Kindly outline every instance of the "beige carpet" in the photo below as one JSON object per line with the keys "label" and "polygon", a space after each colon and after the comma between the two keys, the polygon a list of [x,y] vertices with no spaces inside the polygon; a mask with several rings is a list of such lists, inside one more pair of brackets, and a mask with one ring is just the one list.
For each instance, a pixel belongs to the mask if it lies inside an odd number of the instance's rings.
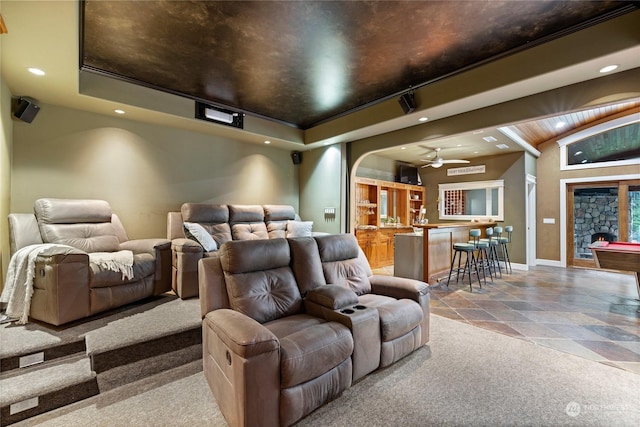
{"label": "beige carpet", "polygon": [[[372,374],[350,388],[338,399],[319,409],[300,422],[299,426],[429,426],[434,425],[459,426],[551,426],[564,425],[587,426],[640,426],[640,375],[448,319],[432,315],[432,338],[428,346],[416,352],[389,368]],[[225,425],[200,370],[200,362],[195,362],[130,385],[118,388],[103,394],[15,425],[62,426],[219,426]]]}

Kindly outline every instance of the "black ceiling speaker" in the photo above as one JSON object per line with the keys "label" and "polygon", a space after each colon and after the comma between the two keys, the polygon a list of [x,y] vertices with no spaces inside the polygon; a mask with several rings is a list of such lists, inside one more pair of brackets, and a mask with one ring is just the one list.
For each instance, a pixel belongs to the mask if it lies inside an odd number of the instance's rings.
{"label": "black ceiling speaker", "polygon": [[406,93],[402,95],[399,99],[399,103],[403,110],[405,114],[411,113],[415,110],[416,106],[414,95],[411,91],[410,93]]}
{"label": "black ceiling speaker", "polygon": [[15,106],[14,111],[14,116],[20,120],[25,121],[23,122],[31,123],[41,108],[33,102],[25,98],[19,98]]}
{"label": "black ceiling speaker", "polygon": [[299,165],[302,161],[302,153],[297,151],[295,151],[291,153],[292,160],[294,165]]}

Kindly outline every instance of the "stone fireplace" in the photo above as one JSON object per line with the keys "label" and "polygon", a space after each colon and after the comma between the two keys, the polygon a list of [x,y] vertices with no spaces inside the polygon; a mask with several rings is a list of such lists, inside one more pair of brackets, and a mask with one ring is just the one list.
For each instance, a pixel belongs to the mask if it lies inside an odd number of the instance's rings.
{"label": "stone fireplace", "polygon": [[574,190],[574,249],[576,258],[589,259],[593,258],[589,245],[597,240],[618,241],[619,224],[618,220],[619,206],[617,188],[594,188]]}

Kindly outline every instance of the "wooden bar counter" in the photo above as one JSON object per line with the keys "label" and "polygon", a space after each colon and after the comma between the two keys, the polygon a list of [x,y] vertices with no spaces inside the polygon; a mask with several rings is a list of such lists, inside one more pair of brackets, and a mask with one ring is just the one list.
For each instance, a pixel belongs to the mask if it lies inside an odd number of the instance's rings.
{"label": "wooden bar counter", "polygon": [[[453,223],[429,224],[414,225],[414,228],[423,228],[422,243],[423,281],[432,284],[436,284],[439,278],[448,275],[450,269],[453,252],[453,243],[466,242],[469,240],[469,230],[473,228],[479,228],[484,231],[487,227],[492,227],[497,224],[494,222],[457,222]],[[401,262],[399,259],[394,262]]]}

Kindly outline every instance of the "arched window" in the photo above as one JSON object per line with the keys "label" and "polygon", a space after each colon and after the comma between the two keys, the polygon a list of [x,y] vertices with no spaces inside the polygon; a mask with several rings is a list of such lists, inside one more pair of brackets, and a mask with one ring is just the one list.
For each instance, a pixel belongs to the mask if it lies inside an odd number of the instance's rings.
{"label": "arched window", "polygon": [[636,113],[627,116],[606,122],[575,133],[557,141],[560,148],[560,170],[566,170],[582,169],[635,164],[640,164],[640,114]]}

